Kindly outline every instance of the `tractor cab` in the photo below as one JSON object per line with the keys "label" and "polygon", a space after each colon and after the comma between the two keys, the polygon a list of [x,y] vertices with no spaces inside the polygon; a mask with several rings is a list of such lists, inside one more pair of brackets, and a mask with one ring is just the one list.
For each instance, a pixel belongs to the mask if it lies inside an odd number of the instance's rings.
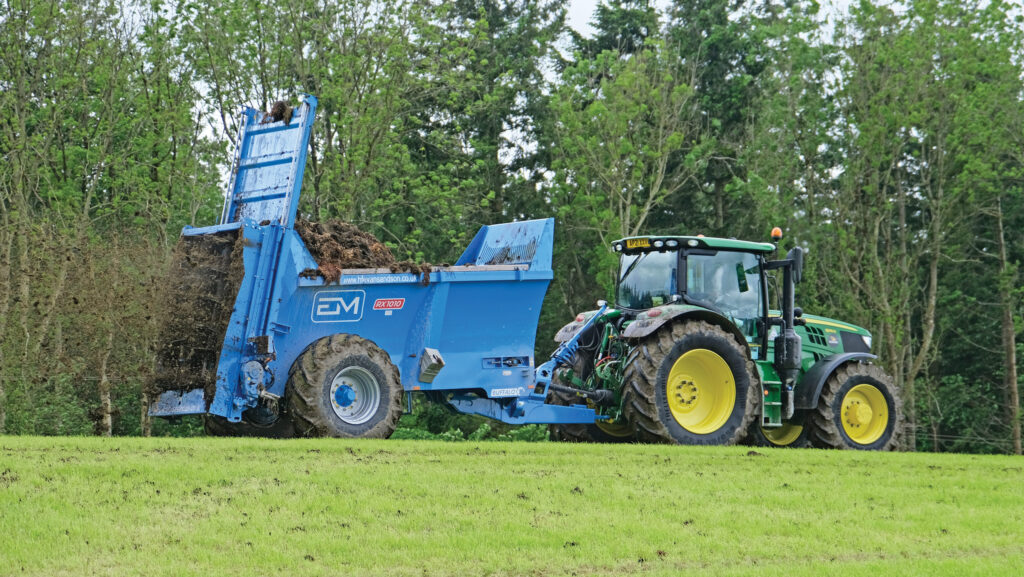
{"label": "tractor cab", "polygon": [[767,282],[764,267],[766,257],[776,250],[772,244],[703,237],[675,236],[671,237],[632,237],[615,242],[612,248],[621,255],[616,287],[616,306],[631,316],[668,304],[683,304],[705,308],[729,319],[741,329],[749,341],[755,336],[758,319],[768,318]]}
{"label": "tractor cab", "polygon": [[[794,285],[800,281],[803,260],[801,248],[791,249],[784,260],[769,260],[776,250],[776,244],[699,236],[644,236],[626,238],[613,243],[613,249],[621,255],[616,287],[616,304],[630,317],[636,315],[637,328],[624,331],[626,337],[639,336],[639,328],[665,322],[656,318],[695,313],[713,324],[728,325],[737,340],[746,342],[754,360],[767,361],[769,348],[774,348],[774,367],[785,389],[796,382],[801,368],[802,340],[794,331],[800,312],[794,307]],[[768,275],[771,270],[783,270],[781,315],[769,315]],[[773,241],[782,240],[781,228],[772,230]],[[772,422],[780,422],[773,415]]]}

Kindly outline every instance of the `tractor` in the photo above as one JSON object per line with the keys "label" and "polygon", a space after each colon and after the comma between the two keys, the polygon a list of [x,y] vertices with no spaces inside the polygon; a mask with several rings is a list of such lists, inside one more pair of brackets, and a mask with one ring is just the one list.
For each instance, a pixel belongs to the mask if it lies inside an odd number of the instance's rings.
{"label": "tractor", "polygon": [[[609,442],[658,442],[699,445],[729,445],[745,441],[762,446],[892,450],[898,448],[902,418],[900,398],[891,378],[873,360],[870,333],[858,325],[806,314],[794,304],[794,288],[802,278],[803,250],[796,246],[782,260],[773,260],[777,244],[698,236],[635,236],[616,241],[611,245],[620,258],[613,307],[600,300],[599,309],[582,313],[556,333],[555,342],[576,344],[550,385],[550,402],[567,405],[583,402],[599,414],[592,424],[551,424],[552,437],[566,441]],[[781,229],[771,231],[774,242],[781,241]]]}

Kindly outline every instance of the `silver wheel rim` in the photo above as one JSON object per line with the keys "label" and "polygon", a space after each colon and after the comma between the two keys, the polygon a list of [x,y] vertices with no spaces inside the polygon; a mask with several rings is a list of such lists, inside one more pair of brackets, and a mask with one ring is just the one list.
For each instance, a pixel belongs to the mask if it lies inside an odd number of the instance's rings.
{"label": "silver wheel rim", "polygon": [[358,425],[369,421],[376,412],[380,404],[381,395],[380,386],[372,374],[364,368],[356,366],[350,366],[340,371],[333,379],[330,389],[330,401],[335,414],[344,422],[353,425]]}

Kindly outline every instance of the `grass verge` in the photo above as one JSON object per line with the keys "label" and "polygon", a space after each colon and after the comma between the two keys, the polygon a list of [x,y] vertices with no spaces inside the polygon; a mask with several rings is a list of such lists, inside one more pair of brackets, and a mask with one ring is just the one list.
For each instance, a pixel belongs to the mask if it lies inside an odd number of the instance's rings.
{"label": "grass verge", "polygon": [[0,437],[0,575],[205,575],[368,575],[372,576],[565,575],[852,575],[874,570],[886,575],[1021,575],[1024,562],[1024,459],[1010,457],[936,454],[895,454],[730,448],[577,445],[550,443],[384,441]]}

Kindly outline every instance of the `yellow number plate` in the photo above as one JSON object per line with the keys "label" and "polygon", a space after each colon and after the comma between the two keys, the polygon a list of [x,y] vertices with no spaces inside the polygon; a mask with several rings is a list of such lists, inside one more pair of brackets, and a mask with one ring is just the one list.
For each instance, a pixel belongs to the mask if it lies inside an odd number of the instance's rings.
{"label": "yellow number plate", "polygon": [[643,238],[639,239],[626,239],[626,248],[628,249],[643,248],[650,247],[650,243],[649,239]]}

